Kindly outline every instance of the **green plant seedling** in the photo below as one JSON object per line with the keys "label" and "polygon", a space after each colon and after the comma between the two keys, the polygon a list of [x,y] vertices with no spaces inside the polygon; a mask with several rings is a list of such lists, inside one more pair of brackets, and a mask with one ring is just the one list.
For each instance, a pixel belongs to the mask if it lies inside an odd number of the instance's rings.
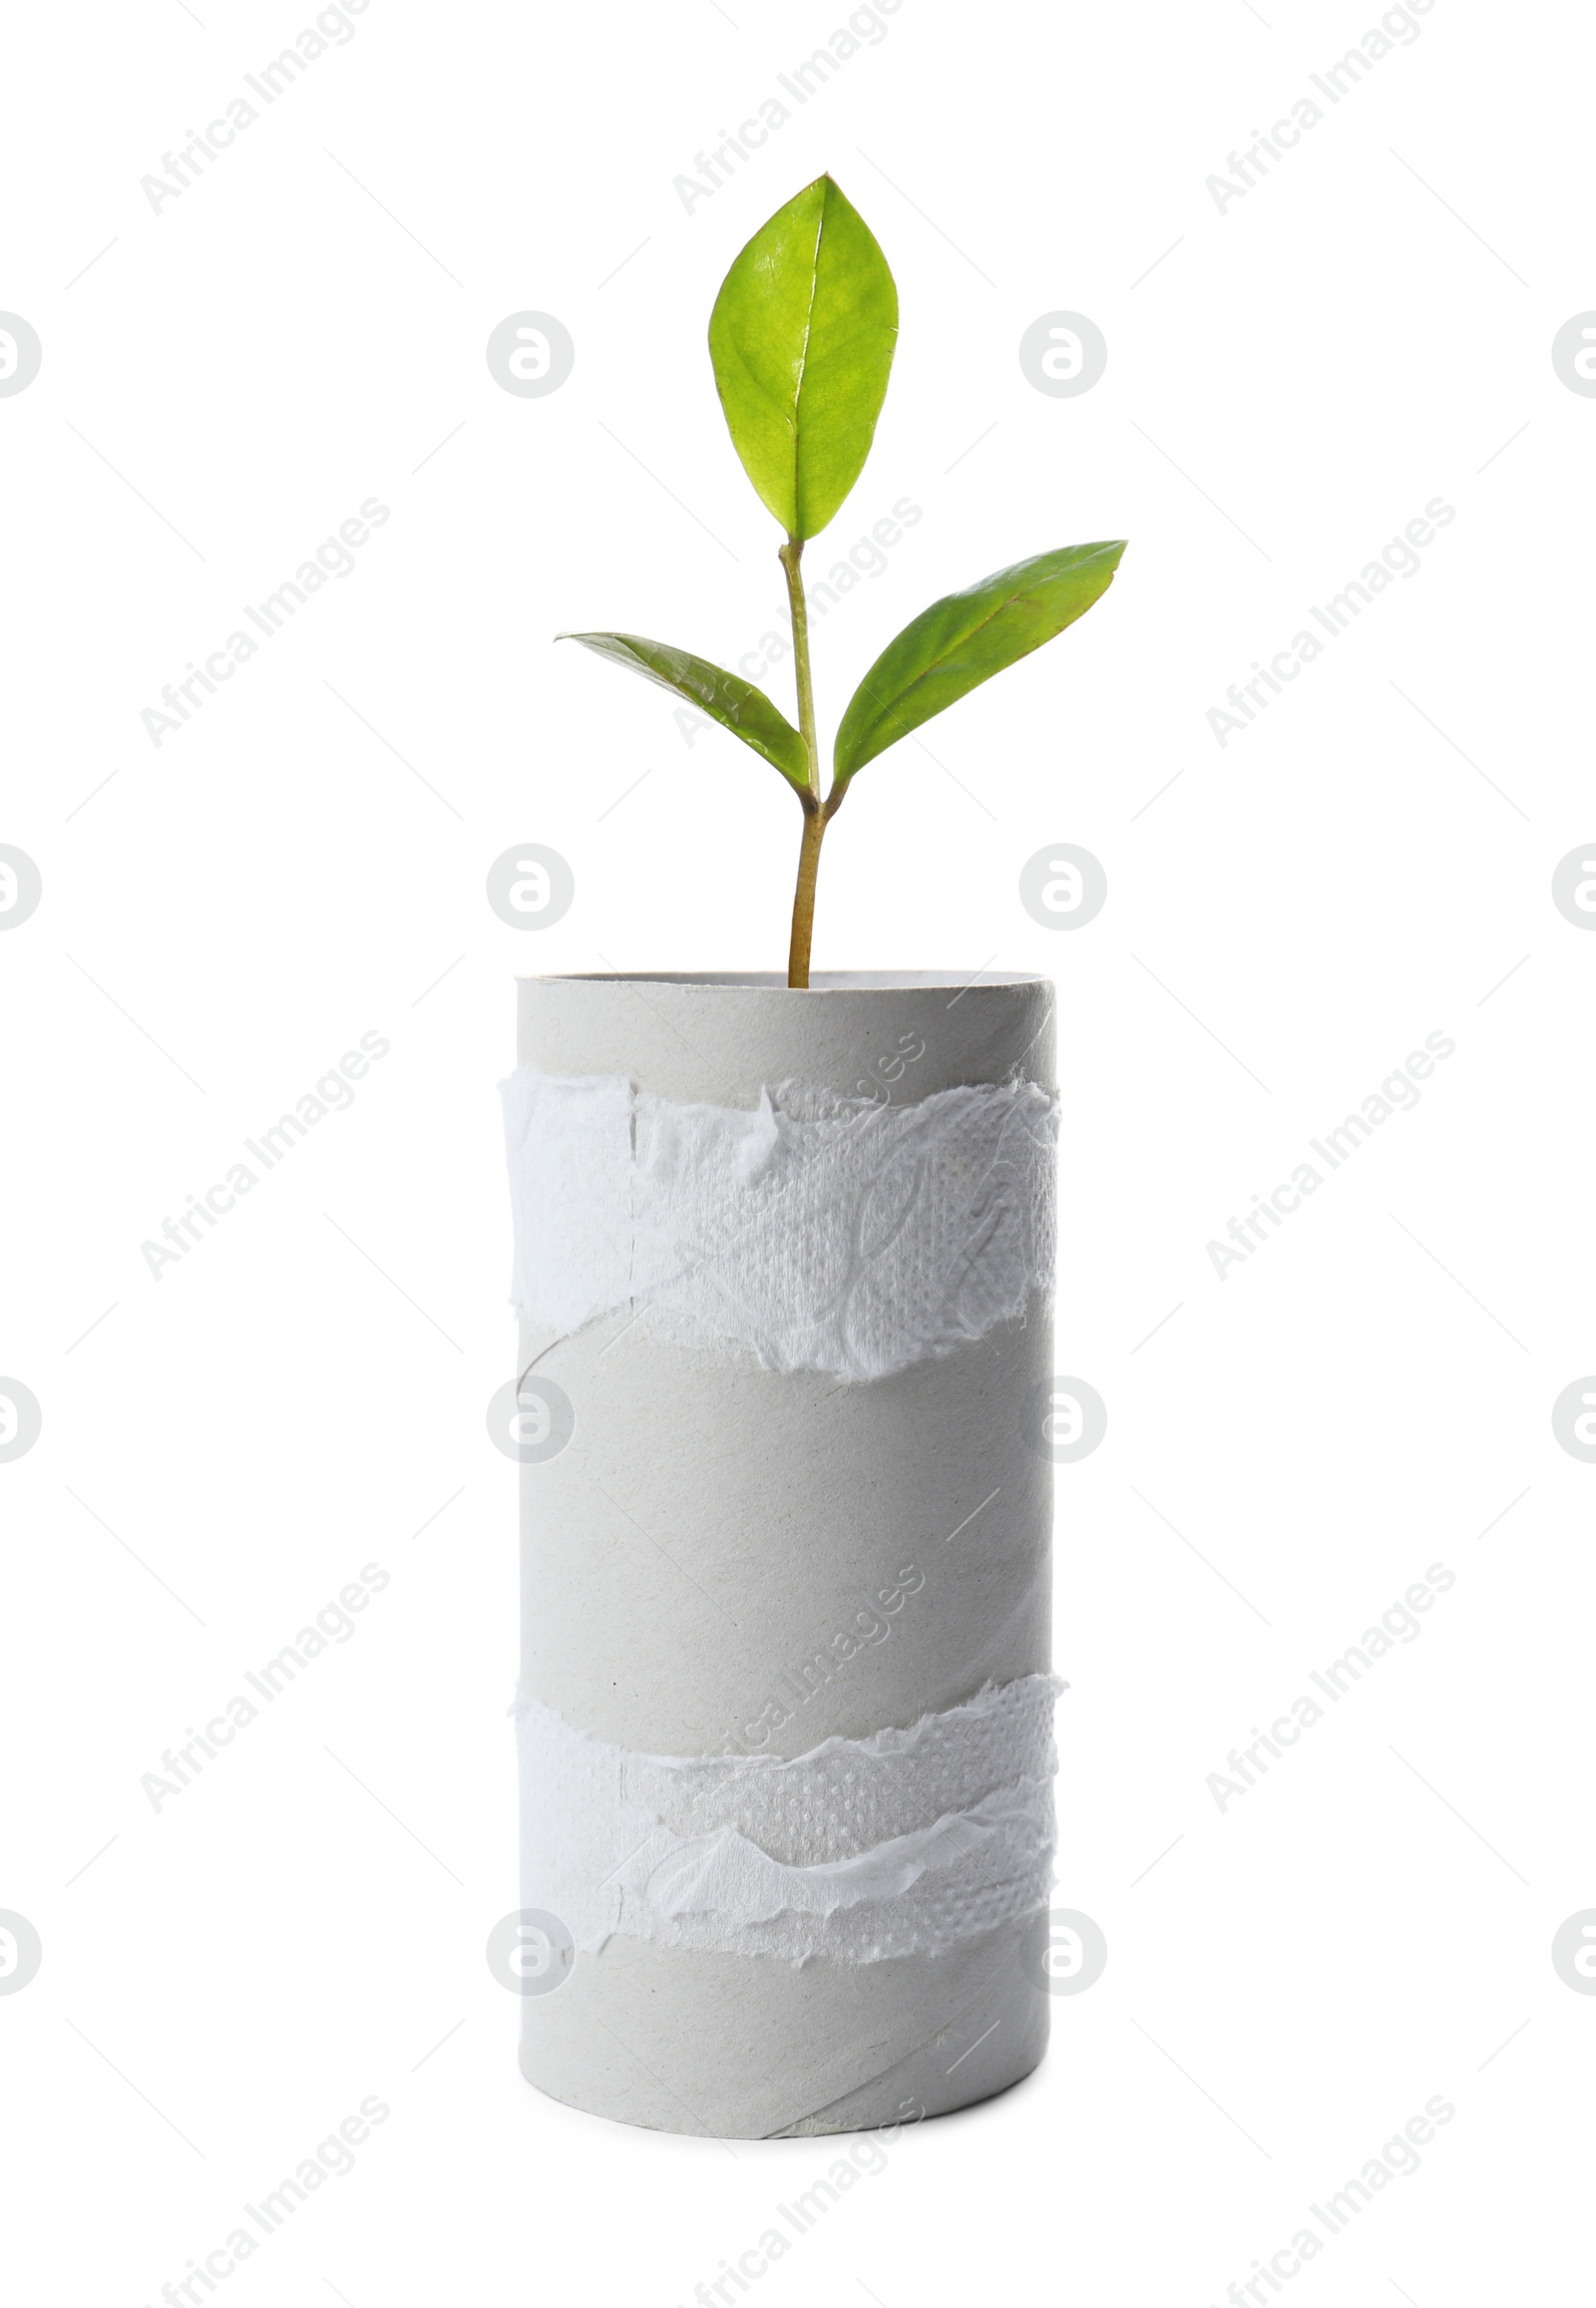
{"label": "green plant seedling", "polygon": [[898,332],[898,296],[885,256],[866,223],[828,174],[803,189],[764,224],[736,257],[717,294],[707,338],[714,376],[733,446],[759,498],[785,532],[779,555],[788,592],[796,679],[797,727],[760,689],[686,650],[620,631],[563,634],[672,690],[742,740],[788,780],[804,814],[789,952],[788,986],[808,986],[818,867],[824,834],[858,771],[891,745],[1079,618],[1108,588],[1125,548],[1123,541],[1066,547],[1031,556],[930,605],[898,634],[861,679],[836,732],[829,789],[823,793],[801,559],[805,543],[828,526],[861,475],[885,398]]}

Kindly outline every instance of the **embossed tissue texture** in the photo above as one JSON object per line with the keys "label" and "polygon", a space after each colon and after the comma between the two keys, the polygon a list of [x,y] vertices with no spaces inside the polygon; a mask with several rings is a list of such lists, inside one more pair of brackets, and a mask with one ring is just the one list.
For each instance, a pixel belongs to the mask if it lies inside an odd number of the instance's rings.
{"label": "embossed tissue texture", "polygon": [[525,1320],[569,1334],[602,1314],[637,1305],[656,1336],[696,1348],[751,1352],[772,1371],[817,1370],[851,1381],[878,1378],[982,1337],[1052,1288],[1057,1098],[1030,1082],[950,1087],[904,1107],[846,1099],[793,1082],[766,1089],[755,1109],[680,1103],[641,1093],[620,1077],[561,1077],[522,1067],[503,1086],[515,1226],[512,1304]]}
{"label": "embossed tissue texture", "polygon": [[653,1757],[590,1737],[527,1696],[516,1704],[524,1796],[523,1892],[528,1901],[561,1917],[580,1951],[597,1951],[613,1932],[652,1942],[799,1963],[818,1956],[849,1963],[942,1953],[1045,1905],[1052,1878],[1055,1680],[1037,1675],[984,1689],[964,1704],[855,1740],[834,1735],[804,1756]]}

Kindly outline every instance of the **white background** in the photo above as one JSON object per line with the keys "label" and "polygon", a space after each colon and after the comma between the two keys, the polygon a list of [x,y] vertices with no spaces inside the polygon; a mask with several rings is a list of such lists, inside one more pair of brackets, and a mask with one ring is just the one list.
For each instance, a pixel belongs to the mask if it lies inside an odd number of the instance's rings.
{"label": "white background", "polygon": [[[728,448],[702,341],[715,285],[751,230],[829,167],[883,241],[902,288],[902,343],[873,461],[813,563],[910,497],[925,517],[817,631],[823,721],[890,635],[932,597],[1045,546],[1126,536],[1122,575],[1089,620],[862,775],[823,862],[817,966],[1040,966],[1058,977],[1065,1118],[1059,1359],[1107,1400],[1106,1442],[1059,1477],[1060,1901],[1098,1919],[1110,1957],[1032,2081],[983,2110],[912,2131],[755,2290],[773,2301],[1218,2303],[1437,2094],[1456,2116],[1287,2289],[1331,2304],[1568,2297],[1590,2164],[1592,2003],[1553,1972],[1552,1931],[1596,1899],[1589,1803],[1593,1469],[1556,1445],[1550,1404],[1595,1363],[1589,1185],[1595,944],[1551,905],[1552,868],[1593,833],[1588,716],[1592,405],[1553,373],[1553,333],[1589,305],[1589,16],[1443,0],[1261,183],[1220,211],[1205,181],[1380,18],[1347,0],[980,10],[909,0],[737,177],[687,212],[671,181],[847,19],[846,7],[687,0],[560,11],[383,0],[159,214],[139,182],[312,19],[310,6],[140,0],[12,16],[1,303],[39,331],[41,373],[0,407],[8,690],[1,836],[38,862],[44,901],[0,946],[8,1120],[0,1366],[42,1403],[42,1438],[0,1471],[6,1820],[0,1902],[36,1925],[44,1965],[1,2009],[6,2244],[19,2300],[151,2304],[370,2094],[390,2119],[222,2289],[237,2302],[686,2301],[833,2160],[823,2143],[721,2144],[635,2133],[558,2109],[522,2084],[485,1936],[514,1904],[515,1473],[483,1422],[513,1353],[495,1079],[510,1066],[517,971],[781,965],[799,814],[752,755],[552,634],[616,624],[733,659],[778,622],[777,537]],[[140,1780],[368,1562],[390,1573],[357,1629],[158,1814]],[[1435,1561],[1456,1583],[1353,1695],[1223,1814],[1205,1781]],[[338,579],[158,748],[139,716],[371,496],[392,512]],[[392,1043],[358,1092],[158,1281],[140,1250],[368,1029]],[[1456,1053],[1263,1248],[1220,1278],[1205,1248],[1433,1031]],[[1456,518],[1295,684],[1221,749],[1204,717],[1436,496]],[[1025,859],[1069,840],[1104,862],[1109,904],[1074,936],[1034,926],[1015,896]],[[577,903],[541,935],[501,925],[483,899],[490,862],[531,840],[570,859]],[[558,315],[578,353],[558,393],[514,398],[487,371],[489,330],[526,307]],[[1078,399],[1038,393],[1016,359],[1025,326],[1063,307],[1103,329],[1107,374]]]}

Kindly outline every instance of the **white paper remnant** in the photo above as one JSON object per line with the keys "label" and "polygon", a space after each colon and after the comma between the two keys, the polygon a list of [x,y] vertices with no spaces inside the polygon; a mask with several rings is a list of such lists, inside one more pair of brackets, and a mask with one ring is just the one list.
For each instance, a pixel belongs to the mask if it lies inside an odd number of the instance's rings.
{"label": "white paper remnant", "polygon": [[613,1932],[656,1943],[800,1963],[815,1956],[856,1964],[915,1954],[939,1954],[1045,1906],[1052,1879],[1055,1679],[1036,1674],[1002,1686],[989,1685],[967,1703],[858,1739],[833,1736],[804,1756],[663,1757],[635,1752],[587,1736],[529,1697],[517,1702],[524,1813],[523,1898],[564,1922],[579,1952],[596,1952]]}
{"label": "white paper remnant", "polygon": [[512,1303],[523,1320],[568,1334],[598,1316],[632,1304],[647,1307],[653,1333],[684,1346],[750,1350],[772,1371],[817,1370],[851,1381],[880,1377],[984,1336],[1052,1287],[1057,1097],[1030,1082],[954,1086],[908,1106],[880,1105],[787,1083],[765,1090],[755,1109],[680,1103],[641,1093],[620,1077],[561,1077],[522,1067],[503,1086],[515,1227]]}

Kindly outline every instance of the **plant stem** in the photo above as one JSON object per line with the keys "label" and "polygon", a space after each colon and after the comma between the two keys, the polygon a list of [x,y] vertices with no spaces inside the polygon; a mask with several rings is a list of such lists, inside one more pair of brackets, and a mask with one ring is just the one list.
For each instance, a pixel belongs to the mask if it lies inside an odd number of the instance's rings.
{"label": "plant stem", "polygon": [[808,988],[809,970],[817,876],[821,845],[827,820],[824,812],[812,803],[806,801],[803,833],[793,911],[788,969],[788,988]]}
{"label": "plant stem", "polygon": [[800,732],[807,756],[809,789],[815,800],[819,801],[819,753],[816,731],[809,647],[806,603],[800,572],[803,541],[790,538],[779,553],[787,583],[793,637]]}
{"label": "plant stem", "polygon": [[807,762],[807,790],[801,797],[805,818],[792,920],[788,972],[789,988],[807,988],[819,855],[826,819],[820,804],[819,783],[820,775],[808,635],[807,610],[800,571],[803,541],[790,537],[779,553],[787,583],[793,639],[799,725]]}

